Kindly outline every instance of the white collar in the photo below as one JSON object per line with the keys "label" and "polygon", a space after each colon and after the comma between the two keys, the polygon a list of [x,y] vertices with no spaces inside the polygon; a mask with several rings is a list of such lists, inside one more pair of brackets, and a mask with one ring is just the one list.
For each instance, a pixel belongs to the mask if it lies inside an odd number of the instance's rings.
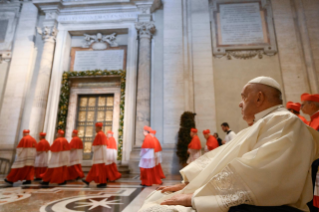
{"label": "white collar", "polygon": [[282,105],[278,105],[274,106],[265,110],[262,111],[256,114],[255,115],[254,123],[256,122],[267,115],[274,111],[283,107]]}

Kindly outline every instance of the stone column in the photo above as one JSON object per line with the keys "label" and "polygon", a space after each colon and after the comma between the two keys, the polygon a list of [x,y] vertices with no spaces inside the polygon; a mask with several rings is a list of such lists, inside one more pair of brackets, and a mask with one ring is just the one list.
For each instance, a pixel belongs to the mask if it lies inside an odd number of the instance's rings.
{"label": "stone column", "polygon": [[43,130],[44,123],[49,90],[50,84],[50,79],[52,67],[53,58],[55,47],[55,41],[57,33],[57,29],[53,26],[44,26],[42,29],[38,28],[38,33],[42,35],[44,42],[43,50],[41,58],[40,68],[38,76],[33,104],[31,112],[30,121],[30,128],[31,134],[36,138],[39,132]]}
{"label": "stone column", "polygon": [[151,61],[151,39],[152,35],[155,31],[155,25],[151,22],[138,22],[135,26],[139,34],[139,53],[138,76],[137,95],[136,118],[136,135],[135,146],[141,147],[144,137],[143,132],[143,127],[146,125],[150,126],[150,91]]}

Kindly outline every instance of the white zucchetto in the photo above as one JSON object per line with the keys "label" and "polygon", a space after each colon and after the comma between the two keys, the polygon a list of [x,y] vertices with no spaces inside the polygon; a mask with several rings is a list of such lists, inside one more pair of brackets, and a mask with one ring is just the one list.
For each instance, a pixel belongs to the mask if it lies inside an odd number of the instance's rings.
{"label": "white zucchetto", "polygon": [[260,77],[255,78],[249,81],[247,84],[261,84],[269,86],[274,88],[280,91],[281,93],[281,87],[279,83],[275,80],[273,78],[264,76],[260,76]]}

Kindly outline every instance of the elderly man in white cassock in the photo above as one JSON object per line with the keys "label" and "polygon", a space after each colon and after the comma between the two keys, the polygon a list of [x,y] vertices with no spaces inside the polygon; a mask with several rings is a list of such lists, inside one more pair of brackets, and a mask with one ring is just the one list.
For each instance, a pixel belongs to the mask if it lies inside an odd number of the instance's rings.
{"label": "elderly man in white cassock", "polygon": [[147,212],[155,211],[202,212],[280,212],[309,211],[307,204],[312,198],[311,164],[318,157],[319,133],[307,126],[296,116],[288,111],[282,106],[281,91],[280,85],[273,79],[268,77],[258,77],[248,82],[244,87],[241,94],[242,99],[239,105],[242,110],[242,116],[249,126],[237,134],[232,141],[205,154],[180,171],[183,177],[183,183],[172,186],[163,186],[149,195],[140,211]]}

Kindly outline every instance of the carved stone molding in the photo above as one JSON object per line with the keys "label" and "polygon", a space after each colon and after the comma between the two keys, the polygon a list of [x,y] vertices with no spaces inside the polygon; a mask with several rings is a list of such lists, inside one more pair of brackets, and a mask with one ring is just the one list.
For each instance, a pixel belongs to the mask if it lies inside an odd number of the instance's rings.
{"label": "carved stone molding", "polygon": [[[233,58],[240,59],[251,59],[257,57],[262,60],[263,55],[272,56],[277,53],[277,47],[274,29],[273,16],[270,0],[231,0],[227,1],[223,0],[210,0],[211,27],[212,33],[213,56],[217,58],[221,58],[225,56],[229,59]],[[237,21],[230,21],[238,17],[243,17],[242,19],[238,18]],[[251,24],[244,20],[256,21]],[[249,14],[257,19],[249,18]],[[250,32],[256,33],[252,37]],[[246,27],[248,26],[253,26],[252,28]],[[244,11],[242,13],[237,11]]]}
{"label": "carved stone molding", "polygon": [[139,34],[140,38],[151,38],[151,36],[155,33],[156,29],[154,23],[152,22],[137,22],[135,25],[135,27]]}
{"label": "carved stone molding", "polygon": [[84,48],[88,48],[93,44],[92,46],[93,50],[102,50],[107,49],[107,43],[112,47],[117,47],[118,45],[118,43],[116,41],[116,33],[111,33],[113,34],[103,36],[101,33],[97,33],[97,35],[92,35],[84,34],[84,44],[81,46]]}
{"label": "carved stone molding", "polygon": [[227,59],[231,60],[232,58],[239,59],[254,59],[252,58],[259,57],[257,58],[262,59],[264,54],[263,50],[245,50],[241,51],[226,51],[226,55]]}
{"label": "carved stone molding", "polygon": [[58,31],[55,26],[45,26],[41,28],[39,27],[37,27],[37,32],[41,35],[44,40],[51,40],[55,41]]}

